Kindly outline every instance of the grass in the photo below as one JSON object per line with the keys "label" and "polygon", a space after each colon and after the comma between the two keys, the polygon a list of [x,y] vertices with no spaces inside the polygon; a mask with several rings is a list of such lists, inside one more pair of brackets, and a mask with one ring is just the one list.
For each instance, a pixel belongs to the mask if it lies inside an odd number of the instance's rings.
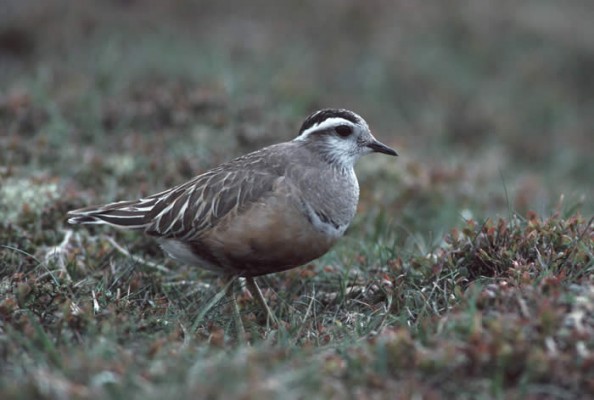
{"label": "grass", "polygon": [[267,395],[297,397],[304,395],[338,396],[342,393],[379,393],[396,388],[401,395],[412,393],[456,395],[460,378],[465,380],[465,393],[511,393],[518,396],[537,395],[542,386],[554,381],[557,392],[575,394],[591,391],[590,349],[593,343],[591,311],[594,238],[593,223],[577,215],[566,220],[556,216],[544,219],[532,214],[528,220],[468,222],[466,226],[449,234],[444,245],[430,254],[380,260],[360,254],[357,265],[344,273],[331,266],[305,268],[266,278],[268,301],[284,323],[278,328],[267,330],[256,303],[244,293],[239,299],[252,346],[237,343],[229,311],[217,306],[194,330],[190,329],[202,306],[219,288],[198,283],[200,272],[190,270],[155,272],[113,251],[113,247],[99,236],[75,235],[51,257],[42,261],[23,251],[5,248],[3,262],[13,267],[2,275],[2,301],[4,374],[13,378],[2,383],[7,396],[83,397],[136,395],[155,397],[171,392],[185,397],[197,393],[214,396]]}
{"label": "grass", "polygon": [[[592,8],[585,0],[563,6],[529,1],[492,8],[487,4],[454,8],[436,1],[412,7],[401,2],[319,5],[314,16],[306,3],[268,4],[260,8],[217,3],[118,3],[70,5],[54,0],[42,8],[12,7],[0,22],[0,276],[0,398],[262,398],[582,398],[594,396],[594,329],[593,308],[594,233],[590,151],[592,147],[591,42],[566,39],[588,37]],[[222,295],[223,281],[202,271],[167,260],[151,238],[104,228],[75,229],[65,224],[65,212],[78,207],[153,193],[183,181],[235,155],[290,138],[308,111],[337,103],[364,114],[378,138],[400,150],[397,161],[379,156],[360,161],[361,200],[355,222],[334,250],[310,265],[259,279],[266,299],[282,323],[271,328],[251,294],[243,290],[238,297],[249,345],[237,339],[230,306],[224,299],[203,316],[204,307]]]}

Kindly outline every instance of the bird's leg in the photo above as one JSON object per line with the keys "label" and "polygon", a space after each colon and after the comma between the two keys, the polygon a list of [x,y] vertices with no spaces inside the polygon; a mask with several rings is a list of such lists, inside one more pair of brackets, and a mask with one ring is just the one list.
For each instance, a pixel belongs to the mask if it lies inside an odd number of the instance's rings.
{"label": "bird's leg", "polygon": [[241,318],[240,312],[237,300],[235,288],[238,276],[234,275],[230,275],[226,277],[226,292],[227,296],[231,301],[233,309],[234,322],[238,338],[241,342],[245,340],[246,334]]}
{"label": "bird's leg", "polygon": [[278,321],[276,317],[268,306],[260,289],[256,283],[253,277],[247,277],[245,278],[248,289],[256,299],[265,312],[267,317],[267,325],[271,322],[278,325]]}

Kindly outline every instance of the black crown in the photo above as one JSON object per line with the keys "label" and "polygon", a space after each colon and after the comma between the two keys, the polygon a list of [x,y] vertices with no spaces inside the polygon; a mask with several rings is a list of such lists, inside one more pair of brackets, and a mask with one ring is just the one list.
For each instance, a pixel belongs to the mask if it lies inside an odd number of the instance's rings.
{"label": "black crown", "polygon": [[312,127],[321,123],[325,120],[331,118],[342,118],[346,120],[350,121],[354,123],[359,123],[359,117],[351,111],[344,109],[323,109],[312,114],[306,118],[301,127],[299,131],[299,134]]}

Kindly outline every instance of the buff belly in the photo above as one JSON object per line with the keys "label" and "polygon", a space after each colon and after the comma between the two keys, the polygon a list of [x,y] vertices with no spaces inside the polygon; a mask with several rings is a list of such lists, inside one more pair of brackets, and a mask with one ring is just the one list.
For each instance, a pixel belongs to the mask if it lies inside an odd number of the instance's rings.
{"label": "buff belly", "polygon": [[220,223],[198,239],[183,243],[172,239],[162,242],[162,247],[175,259],[217,272],[242,276],[255,276],[282,271],[303,265],[325,254],[336,242],[342,233],[331,234],[314,226],[304,213],[285,196],[268,198],[265,202],[253,204],[250,209],[240,213],[233,213],[224,218]]}

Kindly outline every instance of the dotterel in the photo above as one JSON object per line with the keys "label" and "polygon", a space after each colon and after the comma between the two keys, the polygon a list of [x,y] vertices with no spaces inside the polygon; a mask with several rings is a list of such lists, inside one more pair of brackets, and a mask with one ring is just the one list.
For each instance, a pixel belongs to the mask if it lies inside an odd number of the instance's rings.
{"label": "dotterel", "polygon": [[245,277],[252,288],[256,287],[252,277],[286,270],[303,265],[325,254],[345,232],[355,214],[359,196],[359,184],[353,168],[360,156],[375,152],[396,156],[396,151],[376,140],[365,121],[352,111],[341,109],[323,109],[312,114],[304,121],[297,137],[291,141],[269,146],[232,160],[208,171],[183,184],[139,200],[123,201],[70,211],[68,222],[72,224],[108,224],[119,228],[136,229],[156,238],[165,252],[173,259],[232,277]]}

